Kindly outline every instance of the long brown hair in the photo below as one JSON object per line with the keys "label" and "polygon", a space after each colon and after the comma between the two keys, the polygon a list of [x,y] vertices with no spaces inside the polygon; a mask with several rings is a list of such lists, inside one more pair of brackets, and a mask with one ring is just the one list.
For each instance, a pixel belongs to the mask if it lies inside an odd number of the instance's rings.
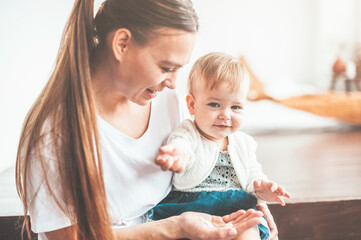
{"label": "long brown hair", "polygon": [[[62,211],[67,215],[74,225],[74,239],[113,239],[102,171],[102,164],[99,147],[95,105],[91,81],[91,64],[94,51],[101,50],[105,44],[105,39],[110,32],[122,27],[129,29],[132,33],[135,42],[140,45],[146,44],[151,32],[160,27],[169,27],[196,33],[198,29],[198,20],[190,0],[108,0],[103,3],[94,19],[93,14],[94,0],[76,0],[64,31],[54,70],[47,84],[25,118],[18,148],[16,167],[16,180],[18,193],[24,205],[24,214],[27,215],[32,198],[37,196],[29,193],[33,171],[29,169],[37,164],[41,167],[39,174],[44,178],[42,183]],[[62,196],[58,196],[53,191],[50,182],[52,176],[48,172],[49,165],[55,168],[60,178],[59,184]],[[25,216],[22,230],[26,231],[30,239],[29,222]],[[50,160],[44,152],[46,148],[52,151]]]}

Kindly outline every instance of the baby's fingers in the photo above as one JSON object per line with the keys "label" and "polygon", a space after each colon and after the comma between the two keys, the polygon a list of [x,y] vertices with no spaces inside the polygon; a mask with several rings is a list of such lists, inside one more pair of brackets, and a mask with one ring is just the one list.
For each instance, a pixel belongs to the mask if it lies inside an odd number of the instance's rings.
{"label": "baby's fingers", "polygon": [[165,160],[163,156],[162,155],[158,155],[155,159],[155,163],[158,165],[160,165],[164,164]]}
{"label": "baby's fingers", "polygon": [[174,159],[171,157],[167,156],[166,160],[162,166],[161,165],[162,170],[167,171],[165,170],[170,170],[172,167],[174,163]]}
{"label": "baby's fingers", "polygon": [[170,144],[162,146],[159,149],[160,152],[163,153],[169,154],[172,155],[175,151],[176,149],[174,145]]}
{"label": "baby's fingers", "polygon": [[288,198],[291,198],[291,195],[287,192],[285,192],[284,196]]}
{"label": "baby's fingers", "polygon": [[282,196],[289,198],[292,196],[287,192],[283,186],[279,186],[278,189],[278,193]]}
{"label": "baby's fingers", "polygon": [[256,180],[252,183],[254,184],[254,188],[255,190],[259,190],[261,188],[262,184],[262,180]]}
{"label": "baby's fingers", "polygon": [[158,154],[155,159],[155,163],[158,165],[163,165],[166,161],[167,163],[167,159],[169,158],[169,155],[168,154]]}
{"label": "baby's fingers", "polygon": [[278,202],[283,206],[287,205],[286,204],[283,198],[279,196],[278,195],[275,199],[276,202]]}
{"label": "baby's fingers", "polygon": [[170,155],[164,154],[160,154],[156,157],[155,162],[156,164],[160,166],[163,171],[169,170],[173,164],[174,161],[173,161],[172,157],[168,156]]}
{"label": "baby's fingers", "polygon": [[271,192],[274,192],[278,190],[278,185],[274,182],[270,182],[270,188]]}
{"label": "baby's fingers", "polygon": [[173,164],[170,169],[172,171],[177,173],[181,173],[184,169],[184,163],[177,157],[173,157]]}

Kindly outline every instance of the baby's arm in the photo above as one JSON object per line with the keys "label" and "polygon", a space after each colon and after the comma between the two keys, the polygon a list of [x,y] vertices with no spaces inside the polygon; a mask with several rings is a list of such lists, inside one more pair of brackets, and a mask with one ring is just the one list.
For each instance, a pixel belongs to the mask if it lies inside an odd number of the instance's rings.
{"label": "baby's arm", "polygon": [[291,198],[290,193],[286,192],[284,187],[280,186],[273,182],[268,180],[267,176],[263,173],[262,168],[260,164],[257,160],[256,153],[257,144],[252,137],[248,137],[246,143],[246,148],[249,149],[248,161],[249,171],[249,176],[246,187],[246,191],[250,192],[255,193],[260,200],[271,202],[279,202],[283,207],[285,204],[283,197]]}
{"label": "baby's arm", "polygon": [[265,180],[255,180],[253,183],[256,194],[259,199],[270,202],[277,202],[281,204],[283,206],[285,206],[285,202],[283,198],[284,197],[291,198],[290,194],[286,191],[284,187],[278,185],[274,182]]}
{"label": "baby's arm", "polygon": [[169,143],[169,144],[162,146],[159,148],[159,152],[155,159],[155,163],[161,167],[163,171],[165,171],[169,170],[178,173],[182,172],[185,168],[186,164],[188,163],[190,158],[190,154],[188,153],[187,148],[180,143]]}
{"label": "baby's arm", "polygon": [[174,172],[179,173],[191,166],[195,159],[194,154],[194,149],[196,146],[195,139],[197,135],[195,128],[190,120],[186,120],[170,134],[167,140],[167,144],[159,148],[159,152],[155,159],[155,163],[161,167],[165,171],[170,170]]}

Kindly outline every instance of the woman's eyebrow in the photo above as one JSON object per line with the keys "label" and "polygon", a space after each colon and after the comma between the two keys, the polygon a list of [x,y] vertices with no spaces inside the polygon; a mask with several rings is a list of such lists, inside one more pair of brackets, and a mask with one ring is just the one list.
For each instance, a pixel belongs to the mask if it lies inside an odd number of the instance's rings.
{"label": "woman's eyebrow", "polygon": [[180,64],[167,60],[163,60],[162,62],[161,60],[161,64],[168,65],[180,68],[184,65]]}

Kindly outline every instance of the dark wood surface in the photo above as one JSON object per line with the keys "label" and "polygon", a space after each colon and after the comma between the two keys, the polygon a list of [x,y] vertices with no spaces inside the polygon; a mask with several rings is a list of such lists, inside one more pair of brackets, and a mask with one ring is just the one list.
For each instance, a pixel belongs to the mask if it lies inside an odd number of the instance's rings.
{"label": "dark wood surface", "polygon": [[[21,231],[23,219],[23,216],[10,216],[6,217],[2,216],[4,217],[0,217],[0,240],[21,240]],[[37,235],[32,233],[31,238],[32,240],[36,240],[37,239]],[[29,240],[26,233],[22,236],[24,236],[23,240]]]}
{"label": "dark wood surface", "polygon": [[282,240],[361,240],[361,200],[348,200],[346,201],[320,202],[308,203],[297,203],[289,204],[284,207],[277,205],[271,205],[269,206],[279,229],[279,239]]}
{"label": "dark wood surface", "polygon": [[361,132],[358,127],[357,131],[301,133],[254,136],[258,143],[258,159],[261,163],[265,172],[270,179],[286,187],[292,196],[285,207],[278,205],[269,205],[279,230],[279,236],[281,240],[360,240],[361,236]]}
{"label": "dark wood surface", "polygon": [[269,178],[279,184],[283,185],[291,193],[292,197],[288,202],[304,202],[327,201],[361,199],[361,132],[359,127],[357,131],[286,134],[255,136],[258,146],[257,154],[264,171]]}

